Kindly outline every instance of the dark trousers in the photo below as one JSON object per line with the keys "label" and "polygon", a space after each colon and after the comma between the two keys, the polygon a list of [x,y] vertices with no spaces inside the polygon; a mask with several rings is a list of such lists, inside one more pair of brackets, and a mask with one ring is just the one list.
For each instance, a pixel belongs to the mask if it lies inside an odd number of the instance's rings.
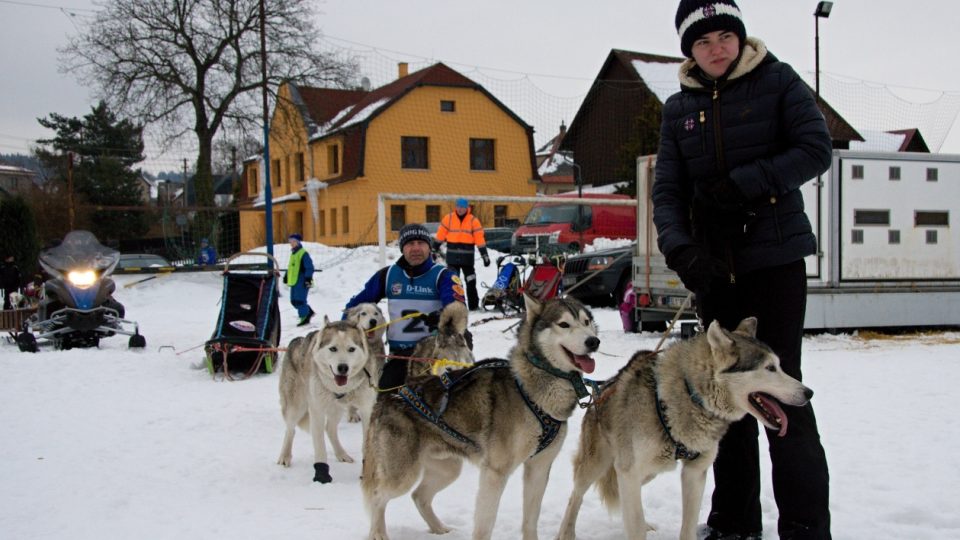
{"label": "dark trousers", "polygon": [[[733,330],[744,317],[755,316],[758,320],[758,339],[770,346],[780,359],[782,370],[801,381],[801,350],[806,299],[805,265],[802,260],[790,264],[738,275],[736,284],[697,297],[698,307],[704,326],[717,319],[724,328]],[[782,406],[789,420],[787,435],[783,438],[767,430],[772,470],[774,495],[779,512],[778,531],[781,539],[830,539],[829,472],[812,405],[801,407]],[[713,467],[715,483],[708,523],[713,529],[727,533],[749,534],[761,532],[760,476],[757,421],[750,415],[732,425],[720,443],[718,455]]]}
{"label": "dark trousers", "polygon": [[[401,358],[388,358],[384,365],[378,384],[378,388],[382,390],[394,389],[404,384],[408,370],[408,360]],[[390,355],[403,356],[408,357],[412,355],[414,348],[390,348]]]}
{"label": "dark trousers", "polygon": [[459,275],[462,270],[464,278],[465,286],[467,297],[467,305],[470,310],[476,310],[479,305],[479,300],[476,281],[476,274],[474,264],[468,265],[448,265],[448,268],[454,273]]}

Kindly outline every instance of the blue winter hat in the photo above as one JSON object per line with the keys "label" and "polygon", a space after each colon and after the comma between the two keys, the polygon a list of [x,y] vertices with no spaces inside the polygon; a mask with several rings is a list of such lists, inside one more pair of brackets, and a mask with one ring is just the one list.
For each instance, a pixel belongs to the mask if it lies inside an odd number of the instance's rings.
{"label": "blue winter hat", "polygon": [[463,198],[458,198],[455,204],[457,208],[468,208],[469,206],[467,199]]}
{"label": "blue winter hat", "polygon": [[298,233],[294,233],[290,235],[289,235],[288,239],[292,239],[297,241],[298,242],[302,242],[302,235]]}
{"label": "blue winter hat", "polygon": [[208,244],[209,242],[207,238],[202,238],[200,241],[201,244]]}

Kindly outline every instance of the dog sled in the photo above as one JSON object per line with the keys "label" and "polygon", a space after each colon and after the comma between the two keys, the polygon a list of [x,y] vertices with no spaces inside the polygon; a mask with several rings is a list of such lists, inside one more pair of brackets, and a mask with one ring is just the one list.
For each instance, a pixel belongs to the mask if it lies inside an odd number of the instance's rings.
{"label": "dog sled", "polygon": [[484,310],[500,312],[504,318],[519,315],[524,309],[524,293],[541,302],[549,300],[559,295],[562,281],[564,259],[562,255],[532,257],[528,259],[521,255],[500,256],[497,261],[498,269],[498,278],[484,296],[481,303]]}
{"label": "dog sled", "polygon": [[[279,284],[280,274],[276,260],[271,255],[264,253],[246,252],[233,255],[224,263],[223,278],[223,290],[219,315],[212,337],[205,343],[206,367],[212,376],[222,373],[225,378],[232,380],[239,374],[242,379],[259,372],[273,373],[275,367],[280,336],[279,295]],[[248,256],[267,258],[263,264],[239,264],[236,259]]]}

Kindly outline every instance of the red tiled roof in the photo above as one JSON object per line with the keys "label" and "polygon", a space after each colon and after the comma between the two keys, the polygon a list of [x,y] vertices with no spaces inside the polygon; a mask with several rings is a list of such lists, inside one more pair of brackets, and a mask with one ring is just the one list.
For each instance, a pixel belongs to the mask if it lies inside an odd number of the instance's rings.
{"label": "red tiled roof", "polygon": [[318,88],[297,85],[297,89],[310,117],[317,125],[321,125],[333,119],[337,113],[361,101],[369,92],[362,90],[349,90]]}

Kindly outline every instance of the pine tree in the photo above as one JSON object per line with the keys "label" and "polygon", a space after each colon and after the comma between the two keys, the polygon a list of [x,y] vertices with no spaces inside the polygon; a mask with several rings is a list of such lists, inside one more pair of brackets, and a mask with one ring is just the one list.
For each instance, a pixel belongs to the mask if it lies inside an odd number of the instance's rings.
{"label": "pine tree", "polygon": [[25,278],[36,273],[39,244],[36,226],[33,213],[23,198],[17,197],[0,199],[0,231],[4,231],[0,236],[0,256],[14,255],[16,264]]}

